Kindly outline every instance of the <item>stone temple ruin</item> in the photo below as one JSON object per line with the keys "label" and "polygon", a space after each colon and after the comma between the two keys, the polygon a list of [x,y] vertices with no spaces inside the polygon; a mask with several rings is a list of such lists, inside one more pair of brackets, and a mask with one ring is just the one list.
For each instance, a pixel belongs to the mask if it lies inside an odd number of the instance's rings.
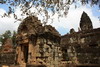
{"label": "stone temple ruin", "polygon": [[[16,48],[13,48],[15,50],[10,51],[11,48],[9,49],[5,52],[1,51],[0,54],[0,61],[1,67],[3,67],[3,65],[5,65],[9,67],[91,67],[92,66],[96,67],[100,67],[100,28],[94,29],[93,28],[92,23],[90,19],[86,13],[84,11],[83,13],[80,22],[80,30],[77,32],[73,29],[70,30],[70,33],[62,36],[57,31],[55,28],[49,25],[42,26],[42,24],[38,19],[38,18],[34,16],[30,16],[25,19],[19,26],[18,28],[18,32],[16,36],[16,41],[17,45]],[[1,50],[8,48],[6,47]],[[14,60],[11,60],[12,59]]]}
{"label": "stone temple ruin", "polygon": [[18,29],[18,35],[16,36],[17,38],[17,43],[18,45],[16,49],[17,49],[17,62],[20,64],[26,63],[36,66],[40,66],[44,65],[45,67],[45,65],[49,67],[57,66],[59,63],[58,61],[61,59],[58,59],[59,50],[60,40],[60,35],[53,27],[49,25],[43,26],[42,25],[39,20],[38,22],[37,20],[39,19],[33,16],[31,17],[27,17],[20,25]]}
{"label": "stone temple ruin", "polygon": [[[62,54],[68,54],[68,59],[67,59],[64,57],[66,60],[70,60],[73,64],[74,63],[78,65],[84,65],[82,66],[89,65],[96,67],[95,65],[99,65],[100,64],[100,52],[99,54],[100,50],[100,28],[94,29],[93,28],[92,23],[90,19],[86,13],[84,12],[83,12],[80,23],[80,26],[81,30],[77,32],[73,31],[75,30],[73,29],[70,30],[70,34],[67,34],[61,37],[61,45],[64,45],[62,46],[61,46],[63,51],[65,52]],[[100,67],[100,66],[97,66],[99,67]],[[63,49],[64,48],[66,49]]]}

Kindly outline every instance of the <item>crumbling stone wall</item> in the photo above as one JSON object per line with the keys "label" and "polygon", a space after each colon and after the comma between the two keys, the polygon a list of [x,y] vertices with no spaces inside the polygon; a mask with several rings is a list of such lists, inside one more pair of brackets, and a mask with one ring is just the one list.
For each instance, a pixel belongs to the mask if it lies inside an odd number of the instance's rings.
{"label": "crumbling stone wall", "polygon": [[15,64],[16,60],[16,54],[14,53],[0,53],[0,64],[5,65],[10,65]]}
{"label": "crumbling stone wall", "polygon": [[[60,38],[60,34],[55,30],[55,28],[49,25],[42,26],[42,24],[36,17],[32,16],[26,18],[20,25],[18,29],[18,33],[16,37],[17,43],[18,44],[17,47],[16,52],[17,50],[17,62],[20,64],[26,63],[33,66],[36,65],[44,65],[48,67],[61,67],[72,66],[82,64],[100,64],[100,55],[99,51],[100,47],[100,28],[94,29],[93,28],[92,23],[90,19],[87,14],[83,12],[83,14],[81,18],[80,24],[80,28],[78,32],[74,32],[76,31],[73,29],[70,30],[70,34],[67,34],[63,36]],[[61,42],[60,40],[61,38]]]}
{"label": "crumbling stone wall", "polygon": [[[92,23],[89,21],[91,21],[90,19],[84,20],[85,19],[89,17],[85,14],[87,13],[83,13],[82,17],[81,18],[81,24],[80,26],[81,30],[77,32],[74,31],[73,33],[71,28],[71,33],[69,34],[67,34],[61,37],[61,45],[65,45],[61,48],[63,49],[64,46],[66,49],[66,54],[68,54],[67,58],[68,57],[69,57],[69,61],[72,61],[70,62],[78,65],[81,64],[85,65],[84,64],[86,65],[87,63],[88,65],[91,64],[100,64],[100,34],[99,36],[100,32],[100,28],[94,29],[92,29]],[[84,28],[83,26],[85,25],[86,27]],[[84,29],[84,30],[82,29],[83,27]]]}
{"label": "crumbling stone wall", "polygon": [[38,17],[31,16],[29,17],[27,17],[20,25],[18,29],[18,33],[16,37],[17,43],[18,45],[16,50],[18,55],[17,60],[19,64],[27,63],[27,64],[35,66],[33,65],[44,65],[48,67],[58,67],[60,63],[59,53],[61,53],[60,49],[59,51],[60,39],[60,35],[56,30],[55,28],[49,25],[42,26],[42,22],[41,24],[40,21],[36,18]]}
{"label": "crumbling stone wall", "polygon": [[12,44],[12,40],[9,38],[7,39],[6,39],[3,45],[2,47],[1,45],[0,56],[0,65],[11,65],[16,63],[16,53],[14,48]]}

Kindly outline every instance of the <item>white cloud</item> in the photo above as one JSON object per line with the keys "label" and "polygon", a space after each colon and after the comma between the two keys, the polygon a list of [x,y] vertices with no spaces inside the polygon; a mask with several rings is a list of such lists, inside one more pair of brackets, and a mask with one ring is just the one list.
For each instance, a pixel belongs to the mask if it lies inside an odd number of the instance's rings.
{"label": "white cloud", "polygon": [[[1,18],[0,16],[0,34],[2,34],[7,30],[11,30],[12,33],[14,30],[17,30],[19,23],[19,22],[14,23],[15,19],[14,20],[13,16],[12,14],[10,18],[8,17]],[[6,11],[2,9],[0,9],[0,15],[3,15]]]}
{"label": "white cloud", "polygon": [[[58,22],[58,15],[56,14],[51,18],[54,18],[54,21],[51,25],[55,27],[55,28],[59,30],[59,28],[62,28],[62,30],[67,32],[72,28],[73,28],[77,31],[79,26],[80,20],[81,15],[83,11],[85,11],[91,19],[93,23],[94,28],[96,28],[100,27],[100,22],[99,24],[98,18],[97,18],[93,15],[92,10],[91,8],[87,8],[86,6],[80,6],[79,8],[75,9],[73,4],[72,6],[71,4],[69,12],[67,16],[67,18],[60,18],[60,20],[59,18],[60,22]],[[6,18],[8,17],[2,18],[0,18],[0,34],[4,33],[6,30],[12,30],[10,31],[17,30],[18,27],[20,22],[18,22],[14,23],[15,20],[14,19],[12,15],[11,14],[11,18]],[[15,14],[19,16],[20,18],[21,16],[20,15],[21,13],[20,8],[16,8]],[[0,10],[0,15],[1,15],[6,12],[5,10],[1,9]],[[59,31],[59,32],[63,34],[62,31]],[[32,9],[34,8],[30,9],[34,11],[35,9],[34,10]],[[52,22],[47,23],[49,24]],[[38,18],[43,18],[41,17],[40,17]],[[65,30],[66,29],[68,30]]]}
{"label": "white cloud", "polygon": [[0,34],[4,33],[6,30],[11,30],[12,33],[14,30],[17,30],[19,23],[19,22],[14,23],[15,20],[12,18],[4,17],[6,18],[0,18]]}
{"label": "white cloud", "polygon": [[67,18],[61,18],[59,23],[58,21],[57,16],[57,15],[54,16],[55,20],[54,21],[51,25],[52,25],[57,28],[56,29],[60,28],[58,27],[62,27],[69,30],[72,28],[74,28],[77,32],[78,30],[78,29],[80,21],[81,16],[84,10],[86,13],[87,13],[91,20],[93,24],[93,27],[96,28],[100,27],[100,24],[98,18],[97,18],[93,15],[92,10],[91,8],[87,8],[86,6],[80,6],[79,8],[75,9],[73,4],[72,6],[71,4],[69,12],[67,16]]}
{"label": "white cloud", "polygon": [[0,8],[0,16],[2,16],[6,11],[4,9]]}

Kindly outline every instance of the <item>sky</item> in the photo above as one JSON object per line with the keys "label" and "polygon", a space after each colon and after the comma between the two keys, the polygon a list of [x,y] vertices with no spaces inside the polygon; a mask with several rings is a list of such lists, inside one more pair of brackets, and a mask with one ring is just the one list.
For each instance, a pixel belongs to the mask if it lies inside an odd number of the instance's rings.
{"label": "sky", "polygon": [[[91,19],[92,23],[93,23],[93,27],[95,28],[99,28],[100,26],[100,22],[98,18],[99,15],[100,17],[100,10],[98,10],[99,8],[95,5],[92,7],[89,6],[91,5],[77,6],[79,7],[75,9],[74,5],[73,3],[70,7],[67,17],[59,18],[60,19],[56,18],[59,16],[56,14],[53,16],[51,17],[54,18],[54,20],[52,24],[49,20],[48,23],[48,24],[52,25],[54,27],[58,30],[61,35],[63,35],[69,33],[70,29],[73,28],[76,30],[74,31],[78,31],[78,29],[80,21],[81,16],[84,10],[86,12]],[[21,22],[18,22],[14,23],[15,20],[11,14],[11,17],[10,18],[8,17],[1,18],[0,16],[0,34],[2,34],[7,30],[11,30],[12,31],[16,30],[17,32],[18,27]],[[0,4],[0,15],[3,15],[6,11],[7,13],[7,6],[5,5]],[[20,9],[21,8],[16,8],[15,13],[16,14],[20,17],[21,12]],[[35,10],[33,7],[31,10]],[[41,19],[40,15],[39,17],[38,15],[39,19]]]}

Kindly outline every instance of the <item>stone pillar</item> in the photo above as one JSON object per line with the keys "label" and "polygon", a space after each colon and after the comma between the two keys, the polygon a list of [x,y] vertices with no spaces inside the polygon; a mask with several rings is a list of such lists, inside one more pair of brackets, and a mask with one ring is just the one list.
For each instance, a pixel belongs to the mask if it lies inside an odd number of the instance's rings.
{"label": "stone pillar", "polygon": [[18,52],[17,50],[18,56],[18,58],[17,59],[19,64],[23,64],[24,62],[24,56],[22,50],[21,45],[17,47]]}
{"label": "stone pillar", "polygon": [[31,43],[33,42],[29,42],[29,46],[28,57],[28,63],[32,64],[36,64],[36,44],[35,46]]}

